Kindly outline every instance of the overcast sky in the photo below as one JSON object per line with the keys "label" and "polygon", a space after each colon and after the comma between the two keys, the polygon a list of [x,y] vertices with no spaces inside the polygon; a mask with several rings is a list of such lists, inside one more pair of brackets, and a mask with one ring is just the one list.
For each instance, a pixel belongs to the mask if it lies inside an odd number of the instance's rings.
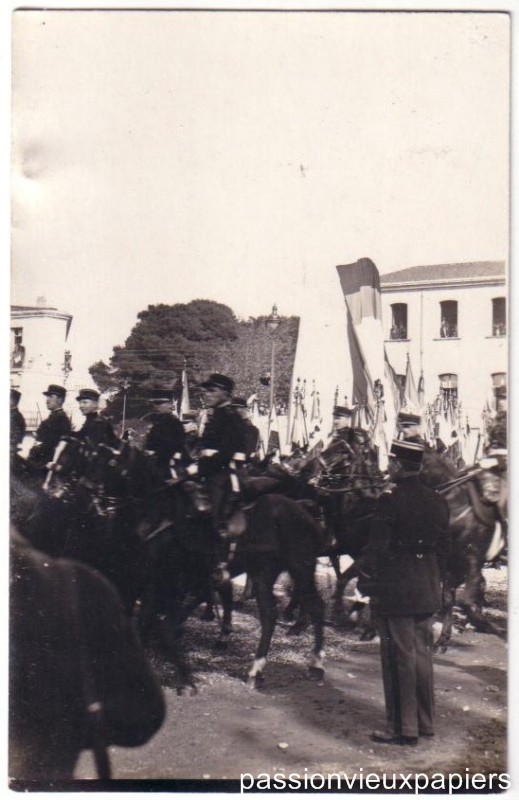
{"label": "overcast sky", "polygon": [[275,301],[281,314],[335,315],[342,301],[335,265],[370,256],[382,273],[409,266],[459,261],[508,259],[509,18],[499,13],[283,13],[19,11],[13,17],[13,121],[14,155],[12,262],[12,303],[34,304],[38,296],[74,316],[70,341],[76,368],[110,357],[112,346],[124,343],[140,311],[150,304],[184,302],[200,296],[226,303],[241,317],[268,313]]}

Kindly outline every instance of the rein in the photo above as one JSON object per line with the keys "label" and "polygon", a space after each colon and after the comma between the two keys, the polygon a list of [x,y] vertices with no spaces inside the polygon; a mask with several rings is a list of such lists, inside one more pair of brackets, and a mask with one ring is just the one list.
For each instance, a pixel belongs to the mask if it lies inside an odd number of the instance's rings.
{"label": "rein", "polygon": [[457,487],[471,480],[483,471],[479,468],[476,468],[467,473],[466,474],[434,487],[435,491],[441,494],[445,494]]}

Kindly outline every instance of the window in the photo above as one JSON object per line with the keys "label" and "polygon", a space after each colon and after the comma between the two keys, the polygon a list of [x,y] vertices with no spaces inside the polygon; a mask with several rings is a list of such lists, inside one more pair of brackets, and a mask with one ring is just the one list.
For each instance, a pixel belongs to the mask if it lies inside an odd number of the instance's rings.
{"label": "window", "polygon": [[506,299],[502,297],[492,299],[492,336],[502,336],[506,335]]}
{"label": "window", "polygon": [[454,338],[458,337],[458,305],[457,301],[444,301],[440,303],[441,316],[440,329],[440,338]]}
{"label": "window", "polygon": [[457,399],[458,393],[458,375],[451,373],[444,373],[439,375],[440,389],[440,395],[444,401],[452,401]]}
{"label": "window", "polygon": [[407,327],[407,304],[403,303],[395,303],[391,305],[392,317],[392,323],[390,331],[390,340],[404,340],[408,338]]}
{"label": "window", "polygon": [[496,407],[496,411],[503,411],[507,409],[507,375],[504,373],[494,373],[491,375]]}
{"label": "window", "polygon": [[25,358],[25,348],[22,343],[23,339],[23,328],[11,328],[11,369],[20,369],[23,367]]}

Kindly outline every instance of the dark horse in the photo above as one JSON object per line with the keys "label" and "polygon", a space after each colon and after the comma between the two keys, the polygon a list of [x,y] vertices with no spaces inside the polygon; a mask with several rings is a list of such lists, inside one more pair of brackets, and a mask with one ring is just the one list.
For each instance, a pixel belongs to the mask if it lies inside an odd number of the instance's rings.
{"label": "dark horse", "polygon": [[[355,561],[361,554],[367,542],[371,521],[381,486],[359,487],[347,484],[336,489],[321,481],[323,466],[318,457],[310,456],[289,459],[283,466],[272,471],[270,481],[275,476],[278,482],[277,491],[301,502],[319,523],[323,531],[319,556],[328,556],[338,579],[334,595],[334,619],[338,623],[343,621],[343,595],[348,582],[356,575],[355,566],[341,574],[340,555],[347,555]],[[287,620],[292,620],[294,611],[299,605],[298,590],[294,587],[291,599],[283,614]],[[291,632],[296,633],[306,627],[308,620],[299,608],[298,619]],[[362,632],[362,638],[373,638],[374,632],[369,626]],[[349,614],[364,608],[365,603],[354,603]]]}
{"label": "dark horse", "polygon": [[499,519],[499,511],[496,504],[485,502],[480,489],[486,471],[476,469],[460,474],[451,462],[432,450],[425,450],[421,480],[444,494],[450,510],[450,529],[452,540],[452,550],[449,562],[447,583],[444,589],[444,601],[441,613],[442,630],[436,648],[444,651],[451,637],[452,629],[452,614],[458,589],[463,585],[459,603],[469,622],[479,631],[502,635],[493,623],[485,619],[483,613],[485,580],[482,571],[485,564],[497,556],[505,544]]}
{"label": "dark horse", "polygon": [[34,547],[52,556],[73,559],[87,564],[103,573],[118,589],[127,612],[131,613],[144,578],[143,545],[137,533],[138,510],[133,504],[124,502],[119,475],[114,468],[116,455],[113,450],[102,445],[95,447],[68,436],[59,443],[56,453],[56,468],[45,483],[45,489],[40,486],[39,477],[34,475],[29,465],[22,458],[14,458],[11,471],[11,520]]}
{"label": "dark horse", "polygon": [[261,635],[252,666],[247,675],[248,684],[256,687],[262,679],[269,649],[277,618],[277,606],[273,591],[275,581],[281,572],[288,572],[293,582],[295,594],[298,598],[302,613],[310,618],[314,628],[314,644],[309,667],[309,677],[319,679],[324,673],[324,604],[315,584],[315,570],[316,560],[322,548],[322,533],[312,516],[302,504],[284,495],[267,494],[258,498],[246,512],[247,524],[246,531],[238,541],[234,560],[230,561],[232,574],[247,573],[251,580],[258,607],[261,625]]}
{"label": "dark horse", "polygon": [[[452,546],[446,583],[443,594],[443,604],[440,614],[442,629],[435,648],[443,652],[449,643],[452,632],[452,616],[458,588],[464,587],[459,602],[468,620],[479,631],[501,635],[501,631],[482,614],[485,581],[482,572],[484,565],[498,554],[505,542],[500,536],[501,530],[497,504],[483,502],[480,482],[485,474],[483,470],[474,469],[460,474],[453,463],[434,450],[425,450],[421,475],[424,483],[445,495],[450,511],[450,530]],[[338,588],[342,592],[349,581],[358,576],[358,567],[355,561],[340,577]],[[365,534],[369,535],[369,517]]]}
{"label": "dark horse", "polygon": [[[276,604],[273,592],[275,580],[281,572],[288,570],[300,595],[302,604],[312,619],[315,629],[315,642],[309,673],[312,678],[322,676],[324,611],[322,600],[317,591],[314,578],[315,562],[321,546],[321,533],[312,516],[296,501],[283,496],[264,494],[246,508],[246,531],[230,545],[229,566],[232,577],[247,571],[252,581],[260,615],[261,635],[253,664],[247,676],[248,683],[255,685],[261,680],[276,621]],[[207,600],[210,579],[216,565],[216,556],[220,546],[216,543],[210,518],[195,513],[186,484],[179,484],[159,500],[159,492],[148,496],[148,507],[156,520],[145,537],[154,549],[154,565],[141,611],[145,627],[159,615],[170,654],[179,669],[179,677],[183,683],[193,685],[187,661],[182,657],[181,624],[194,608]],[[149,468],[142,452],[130,446],[121,454],[125,473],[135,491],[142,491],[147,484],[146,474]],[[224,582],[217,585],[224,609],[220,646],[224,646],[231,631],[232,584]],[[164,502],[166,496],[166,505],[157,513],[156,506]]]}
{"label": "dark horse", "polygon": [[[498,500],[491,502],[486,497],[490,497],[489,490],[485,491],[485,483],[496,483],[497,477],[485,470],[476,468],[460,474],[453,463],[437,452],[427,448],[424,454],[422,477],[424,483],[444,493],[449,506],[452,547],[447,584],[444,593],[444,603],[440,616],[443,628],[436,648],[443,649],[451,638],[452,615],[457,589],[463,586],[459,604],[476,630],[501,634],[499,630],[483,616],[484,588],[483,566],[497,557],[505,544],[503,516]],[[371,520],[376,504],[376,496],[372,493],[365,496],[346,487],[337,490],[330,489],[320,492],[320,501],[326,523],[332,534],[332,547],[329,553],[333,564],[339,554],[346,553],[354,559],[354,563],[338,577],[334,610],[337,619],[342,612],[342,596],[349,581],[358,575],[357,561],[368,539]],[[315,462],[306,462],[298,477],[308,477],[308,470],[316,469]],[[493,485],[494,493],[498,499],[504,493]],[[362,635],[366,639],[373,633],[368,627]],[[319,486],[319,481],[311,480],[310,485]]]}

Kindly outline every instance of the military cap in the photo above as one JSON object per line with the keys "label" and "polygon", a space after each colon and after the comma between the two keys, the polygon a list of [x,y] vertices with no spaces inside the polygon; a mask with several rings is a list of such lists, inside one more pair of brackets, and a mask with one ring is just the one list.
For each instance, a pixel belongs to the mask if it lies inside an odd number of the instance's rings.
{"label": "military cap", "polygon": [[170,389],[160,388],[156,388],[149,391],[147,397],[149,402],[154,403],[159,403],[172,402],[174,398],[174,392]]}
{"label": "military cap", "polygon": [[353,410],[345,406],[335,406],[333,410],[333,417],[344,417],[349,418],[353,416]]}
{"label": "military cap", "polygon": [[80,389],[77,397],[76,398],[77,401],[86,400],[98,400],[100,396],[99,392],[93,389],[86,388],[84,389]]}
{"label": "military cap", "polygon": [[245,398],[239,397],[237,397],[232,400],[231,405],[233,407],[246,409],[247,407],[247,402]]}
{"label": "military cap", "polygon": [[403,440],[393,440],[389,456],[404,461],[412,462],[416,464],[421,464],[425,447],[423,442],[416,437]]}
{"label": "military cap", "polygon": [[422,421],[421,415],[405,412],[400,412],[397,417],[397,425],[401,427],[419,426]]}
{"label": "military cap", "polygon": [[21,392],[14,388],[10,388],[10,398],[18,403],[21,397]]}
{"label": "military cap", "polygon": [[232,393],[234,386],[234,381],[229,377],[222,374],[216,373],[212,373],[206,381],[200,385],[204,388],[218,388],[222,389],[227,392]]}
{"label": "military cap", "polygon": [[44,396],[55,395],[59,397],[65,398],[66,394],[66,389],[63,387],[58,385],[50,384],[48,387],[47,391],[43,392]]}
{"label": "military cap", "polygon": [[196,422],[198,417],[198,413],[195,411],[187,411],[182,414],[182,420],[180,420],[184,423],[189,423],[194,421]]}

